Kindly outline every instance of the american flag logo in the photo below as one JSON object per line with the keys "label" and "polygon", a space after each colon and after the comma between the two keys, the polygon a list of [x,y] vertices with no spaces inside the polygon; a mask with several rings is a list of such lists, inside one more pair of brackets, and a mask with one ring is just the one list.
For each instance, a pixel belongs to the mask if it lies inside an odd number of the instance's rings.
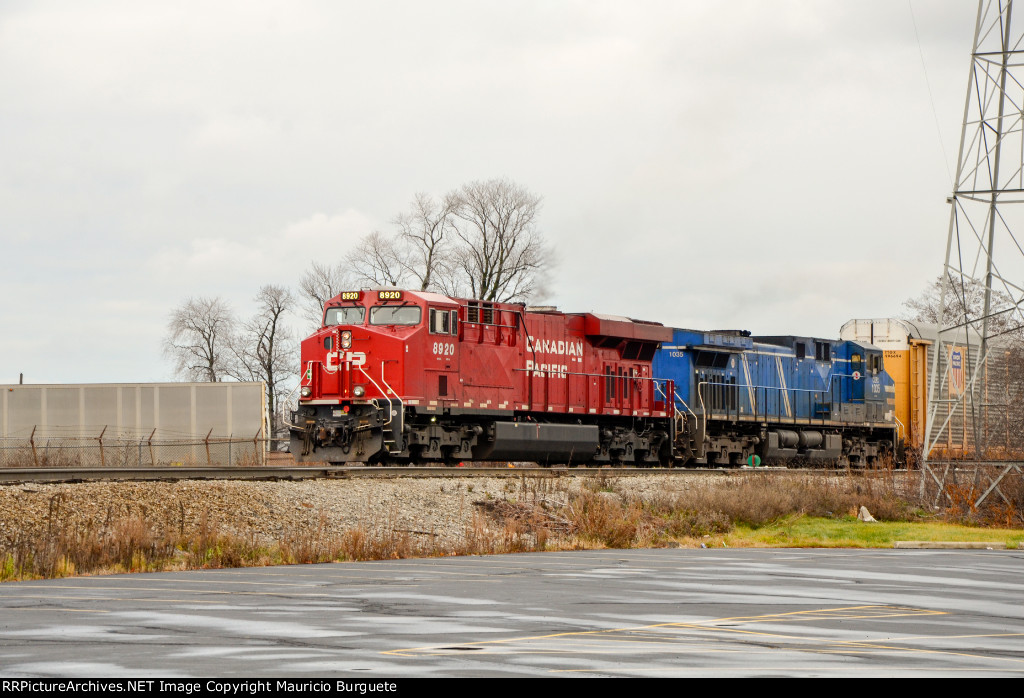
{"label": "american flag logo", "polygon": [[963,394],[965,387],[964,358],[963,350],[959,348],[951,348],[950,361],[951,384],[957,395]]}

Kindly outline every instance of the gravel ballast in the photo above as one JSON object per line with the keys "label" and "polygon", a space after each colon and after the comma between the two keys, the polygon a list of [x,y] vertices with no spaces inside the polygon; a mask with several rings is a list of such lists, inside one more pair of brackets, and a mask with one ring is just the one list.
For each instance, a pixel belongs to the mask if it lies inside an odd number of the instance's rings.
{"label": "gravel ballast", "polygon": [[[586,487],[593,489],[607,488],[609,481],[599,478],[450,477],[256,482],[234,481],[125,482],[93,482],[69,484],[26,484],[0,487],[0,541],[6,545],[45,534],[56,526],[97,529],[128,518],[144,518],[155,534],[195,534],[202,526],[269,545],[296,531],[318,530],[336,535],[353,528],[405,531],[415,536],[433,535],[439,544],[457,543],[480,514],[475,502],[499,499],[527,501],[540,497],[552,504],[564,503],[573,492]],[[645,497],[695,486],[696,479],[656,476],[613,478],[615,492]]]}

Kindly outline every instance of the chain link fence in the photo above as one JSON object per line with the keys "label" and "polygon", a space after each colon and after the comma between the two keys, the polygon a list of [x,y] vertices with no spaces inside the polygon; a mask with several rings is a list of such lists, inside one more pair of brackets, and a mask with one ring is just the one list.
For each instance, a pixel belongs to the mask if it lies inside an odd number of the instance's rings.
{"label": "chain link fence", "polygon": [[174,466],[259,466],[267,463],[268,449],[277,448],[277,443],[265,438],[262,431],[250,437],[234,435],[220,436],[209,433],[201,435],[166,432],[156,429],[144,434],[113,430],[103,427],[84,431],[55,428],[46,429],[35,427],[29,433],[0,438],[0,467],[19,468],[102,467],[100,468]]}

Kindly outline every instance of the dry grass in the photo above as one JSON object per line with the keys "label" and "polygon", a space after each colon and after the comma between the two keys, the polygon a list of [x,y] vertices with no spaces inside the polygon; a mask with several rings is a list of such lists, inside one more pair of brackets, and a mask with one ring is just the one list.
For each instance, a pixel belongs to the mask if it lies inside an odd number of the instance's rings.
{"label": "dry grass", "polygon": [[45,534],[10,538],[0,549],[0,580],[61,577],[68,575],[387,559],[602,547],[616,548],[698,544],[707,538],[723,541],[740,530],[764,533],[766,543],[748,535],[751,544],[778,544],[780,526],[790,544],[811,545],[816,535],[824,541],[831,533],[799,533],[792,527],[801,517],[848,523],[862,505],[881,521],[906,522],[941,519],[960,524],[1021,528],[1024,524],[1024,479],[1017,473],[1001,482],[1001,495],[990,497],[982,507],[974,506],[984,482],[947,484],[942,496],[947,508],[937,513],[926,506],[939,495],[934,487],[918,502],[919,480],[881,471],[829,478],[760,472],[739,477],[725,477],[683,490],[634,496],[617,480],[595,476],[584,489],[571,489],[568,482],[539,477],[508,481],[503,497],[478,500],[460,541],[442,545],[431,531],[401,529],[392,513],[373,523],[337,532],[323,513],[314,524],[297,524],[283,531],[275,543],[260,543],[254,536],[219,530],[204,512],[190,534],[186,530],[183,513],[178,531],[154,531],[144,508],[120,516],[110,513],[102,523],[80,521],[60,494],[51,498]]}
{"label": "dry grass", "polygon": [[[767,473],[728,478],[686,491],[639,497],[621,492],[617,480],[599,476],[590,481],[590,486],[560,502],[548,492],[537,492],[538,484],[523,485],[517,498],[474,502],[490,518],[537,548],[539,539],[568,547],[649,547],[728,533],[737,525],[752,527],[764,526],[794,515],[830,517],[856,513],[860,506],[866,506],[880,520],[913,520],[921,511],[899,488],[901,481],[889,472],[858,477],[783,476]],[[506,547],[516,547],[511,538],[506,541]]]}
{"label": "dry grass", "polygon": [[757,527],[796,514],[827,517],[844,514],[865,505],[878,520],[907,520],[920,510],[907,485],[886,473],[848,477],[778,476],[767,472],[743,478],[730,478],[716,487],[702,488],[677,497],[666,504],[670,507],[719,512],[733,522]]}
{"label": "dry grass", "polygon": [[988,488],[979,482],[946,484],[943,491],[946,507],[945,512],[947,520],[965,525],[984,526],[995,526],[1009,528],[1024,526],[1024,478],[1006,478],[1000,485],[999,492],[986,498],[980,507],[976,502]]}
{"label": "dry grass", "polygon": [[854,519],[862,505],[877,519],[883,522],[922,522],[940,520],[962,524],[1011,528],[1024,526],[1024,479],[1018,475],[1001,482],[1001,496],[992,496],[980,508],[973,505],[981,491],[976,487],[946,486],[946,510],[934,511],[927,505],[936,495],[927,491],[921,500],[918,476],[883,469],[828,478],[788,473],[754,473],[739,477],[731,477],[683,491],[640,497],[624,493],[615,479],[599,476],[591,480],[590,487],[573,496],[560,506],[552,506],[552,498],[532,496],[519,501],[479,502],[475,503],[498,522],[514,521],[526,537],[557,535],[553,545],[568,547],[644,547],[691,543],[710,537],[719,537],[741,527],[747,530],[771,527],[805,517],[837,521]]}
{"label": "dry grass", "polygon": [[943,518],[947,521],[964,525],[973,526],[1015,528],[1024,527],[1024,474],[1017,471],[1010,471],[999,481],[997,489],[988,493],[983,502],[978,506],[978,500],[989,491],[993,477],[998,477],[1000,471],[994,469],[987,472],[983,470],[972,471],[968,465],[958,477],[955,470],[941,474],[943,485],[941,493],[935,480],[926,477],[924,501],[928,503],[938,502]]}

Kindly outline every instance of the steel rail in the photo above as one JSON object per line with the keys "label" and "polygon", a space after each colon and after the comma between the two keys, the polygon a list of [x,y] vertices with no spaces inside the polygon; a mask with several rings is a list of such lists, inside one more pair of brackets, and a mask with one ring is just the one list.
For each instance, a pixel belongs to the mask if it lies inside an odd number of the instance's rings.
{"label": "steel rail", "polygon": [[293,480],[371,478],[478,477],[607,477],[667,475],[673,476],[706,475],[734,476],[765,472],[798,474],[833,475],[872,472],[863,470],[793,468],[766,466],[751,468],[656,468],[571,467],[419,467],[331,466],[292,466],[184,467],[110,468],[84,467],[62,468],[0,468],[0,486],[28,483],[68,483],[102,481],[259,480]]}

